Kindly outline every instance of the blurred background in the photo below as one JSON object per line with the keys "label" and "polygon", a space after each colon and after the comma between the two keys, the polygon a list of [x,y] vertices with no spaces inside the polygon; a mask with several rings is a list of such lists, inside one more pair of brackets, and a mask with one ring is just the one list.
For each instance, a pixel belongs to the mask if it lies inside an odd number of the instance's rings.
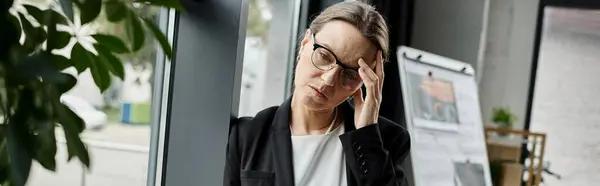
{"label": "blurred background", "polygon": [[[118,186],[145,185],[147,181],[150,144],[152,112],[152,101],[156,67],[160,63],[166,63],[157,53],[157,43],[148,31],[144,46],[135,54],[123,55],[119,56],[124,63],[126,77],[122,80],[113,75],[111,85],[106,92],[101,93],[96,85],[89,70],[77,75],[76,69],[67,69],[72,75],[76,75],[78,81],[76,86],[62,97],[63,102],[74,110],[85,122],[88,128],[81,136],[89,147],[93,168],[87,172],[78,161],[67,162],[64,135],[58,134],[58,140],[62,142],[57,155],[57,172],[49,172],[39,165],[34,165],[28,185],[34,186],[51,185],[77,186],[110,185]],[[283,100],[286,76],[286,70],[268,70],[277,68],[284,69],[288,66],[285,60],[269,59],[278,54],[269,54],[269,48],[286,48],[290,41],[269,42],[269,34],[273,17],[271,0],[249,0],[248,20],[244,51],[244,62],[240,98],[239,116],[250,116],[269,106],[277,105]],[[112,23],[106,20],[96,20],[82,31],[92,33],[102,33],[119,36],[126,42],[126,31],[122,23]],[[158,21],[161,13],[161,8],[138,4],[133,5],[139,15]],[[61,8],[59,2],[54,0],[17,0],[17,3],[29,4],[41,7]],[[162,14],[167,14],[167,10],[162,10]],[[281,10],[277,12],[294,11],[290,10]],[[62,51],[68,54],[71,51]],[[57,129],[57,133],[63,132]]]}
{"label": "blurred background", "polygon": [[[222,168],[206,166],[222,164],[227,124],[204,121],[190,113],[171,117],[168,113],[211,109],[208,105],[194,104],[209,99],[226,100],[227,106],[216,108],[236,116],[252,116],[264,108],[280,104],[290,94],[297,43],[314,14],[341,0],[207,0],[191,1],[185,0],[181,3],[190,11],[182,14],[169,10],[138,4],[133,4],[139,14],[156,21],[176,47],[176,60],[181,66],[168,64],[154,39],[148,33],[145,46],[134,55],[119,56],[125,64],[125,79],[113,77],[111,87],[103,94],[97,89],[89,70],[78,75],[73,68],[69,71],[79,79],[77,85],[63,96],[62,101],[76,112],[85,122],[88,127],[81,137],[88,146],[91,158],[91,169],[87,170],[77,161],[66,162],[66,147],[63,135],[57,129],[57,138],[60,143],[57,155],[57,172],[50,172],[34,163],[28,185],[33,186],[51,185],[80,186],[186,185],[181,183],[204,183],[200,179],[212,179],[207,183],[215,183],[220,180],[209,175],[220,175]],[[405,45],[470,63],[475,69],[484,124],[489,127],[544,133],[546,138],[543,164],[546,170],[543,174],[545,185],[593,186],[600,182],[600,118],[600,82],[600,2],[592,0],[373,0],[372,2],[390,24],[391,46]],[[238,38],[243,46],[221,44],[213,40],[202,45],[213,45],[221,50],[230,50],[232,55],[237,51],[240,59],[226,61],[214,60],[208,66],[200,67],[192,64],[209,64],[205,59],[190,60],[184,56],[201,56],[209,53],[182,46],[231,27],[246,31],[242,38],[233,31],[217,38]],[[399,123],[404,120],[396,54],[392,54],[392,63],[386,65],[386,79],[381,114]],[[194,79],[182,80],[195,73],[213,75],[228,91],[216,92],[224,97],[209,97],[203,96],[184,98],[172,96],[182,92],[196,93],[214,88],[200,83],[194,84]],[[124,25],[97,20],[80,31],[92,33],[107,33],[125,37]],[[55,0],[15,0],[19,3],[47,7],[60,8]],[[525,166],[522,153],[528,147],[518,142],[507,148],[517,149],[517,164]],[[493,119],[499,114],[494,108],[500,108],[515,119],[507,124]],[[209,70],[225,65],[233,70],[219,73]],[[209,14],[221,21],[217,23],[201,17]],[[176,146],[185,142],[199,143],[188,147]],[[176,170],[166,168],[182,166],[187,162],[190,166]],[[208,133],[217,133],[218,138],[206,137]],[[228,121],[228,116],[219,117],[219,121]],[[217,13],[209,9],[232,12]],[[184,105],[185,99],[195,106]],[[210,31],[194,34],[203,29]],[[185,67],[194,67],[187,72]],[[524,179],[518,174],[517,180]]]}

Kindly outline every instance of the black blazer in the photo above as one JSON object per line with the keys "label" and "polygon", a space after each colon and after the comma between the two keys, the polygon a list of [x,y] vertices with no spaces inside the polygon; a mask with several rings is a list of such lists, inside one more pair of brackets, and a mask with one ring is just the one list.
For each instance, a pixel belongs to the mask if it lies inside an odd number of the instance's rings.
{"label": "black blazer", "polygon": [[[287,99],[281,106],[268,108],[260,112],[254,118],[246,117],[240,118],[230,126],[229,136],[227,148],[224,181],[224,186],[294,186],[294,180],[291,137],[289,125],[291,99]],[[410,138],[408,132],[401,126],[380,116],[379,123],[356,130],[354,123],[354,111],[349,102],[345,102],[338,107],[344,114],[345,133],[339,136],[346,156],[347,180],[349,186],[391,186],[408,185],[402,167],[404,161],[410,150]]]}

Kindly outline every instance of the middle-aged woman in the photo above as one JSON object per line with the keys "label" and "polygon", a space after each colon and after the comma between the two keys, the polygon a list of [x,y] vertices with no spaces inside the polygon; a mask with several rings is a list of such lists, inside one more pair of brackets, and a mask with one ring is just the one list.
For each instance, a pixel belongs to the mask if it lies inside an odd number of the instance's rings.
{"label": "middle-aged woman", "polygon": [[[388,55],[388,31],[384,19],[372,6],[358,1],[345,1],[328,7],[314,19],[305,33],[301,42],[295,74],[293,95],[280,106],[268,108],[260,112],[254,117],[241,118],[231,126],[228,141],[224,180],[224,186],[261,186],[265,185],[290,186],[367,186],[406,185],[406,179],[401,166],[410,149],[410,137],[405,129],[389,120],[378,116],[381,99],[381,90],[384,78],[383,69],[383,61]],[[360,88],[363,84],[367,88],[364,94]]]}

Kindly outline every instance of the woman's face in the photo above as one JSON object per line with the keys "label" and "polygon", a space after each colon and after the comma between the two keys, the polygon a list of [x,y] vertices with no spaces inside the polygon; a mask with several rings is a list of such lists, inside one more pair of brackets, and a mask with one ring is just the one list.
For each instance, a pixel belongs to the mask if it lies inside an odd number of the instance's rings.
{"label": "woman's face", "polygon": [[[350,24],[343,21],[335,21],[327,22],[316,34],[307,29],[301,44],[299,59],[296,68],[294,86],[295,86],[294,95],[295,99],[299,99],[304,105],[314,110],[323,110],[330,109],[338,105],[360,90],[362,83],[360,76],[356,73],[357,79],[351,79],[352,70],[359,70],[358,60],[362,58],[372,70],[374,69],[377,49],[357,28]],[[319,61],[336,61],[337,65],[331,65],[331,68],[317,68]],[[321,49],[314,50],[314,43],[319,45]],[[348,81],[357,81],[357,84],[349,84]],[[317,66],[314,65],[316,60]]]}

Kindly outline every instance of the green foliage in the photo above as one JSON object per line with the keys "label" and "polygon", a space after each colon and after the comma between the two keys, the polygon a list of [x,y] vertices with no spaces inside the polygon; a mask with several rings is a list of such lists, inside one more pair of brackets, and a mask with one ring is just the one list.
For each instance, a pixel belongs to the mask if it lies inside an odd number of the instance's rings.
{"label": "green foliage", "polygon": [[493,122],[497,124],[501,127],[507,128],[511,128],[514,123],[517,119],[516,115],[515,115],[511,112],[509,108],[494,108],[493,112],[492,121]]}
{"label": "green foliage", "polygon": [[[130,8],[141,20],[139,19],[134,20],[137,22],[141,22],[147,26],[152,33],[153,34],[147,34],[136,36],[131,34],[134,28],[132,25],[124,24],[128,21],[113,21],[115,20],[128,19],[132,17],[122,11],[115,10],[114,13],[105,10],[102,14],[106,14],[107,19],[101,20],[97,20],[97,23],[101,25],[100,33],[114,36],[125,41],[126,46],[131,46],[138,45],[142,47],[132,52],[119,53],[117,56],[124,62],[140,67],[146,67],[148,63],[153,64],[153,59],[156,55],[156,40],[160,41],[161,47],[164,40],[164,43],[168,44],[165,36],[163,35],[157,38],[156,34],[154,34],[154,27],[146,22],[154,22],[156,16],[159,11],[159,7],[149,6],[130,6]],[[106,2],[116,9],[120,9],[125,6],[119,1],[111,0]],[[171,51],[163,50],[167,57],[171,57]],[[114,15],[118,13],[123,15]],[[162,36],[164,39],[158,39]],[[129,38],[134,38],[134,40]]]}
{"label": "green foliage", "polygon": [[248,19],[247,26],[247,35],[249,36],[253,36],[262,38],[262,40],[266,40],[269,27],[269,21],[264,19],[261,14],[261,9],[259,5],[259,0],[250,0],[249,5]]}
{"label": "green foliage", "polygon": [[[16,0],[4,0],[0,5],[0,54],[0,185],[22,186],[26,184],[32,162],[36,161],[45,168],[52,171],[56,171],[56,160],[57,144],[54,131],[59,126],[64,131],[69,159],[78,158],[87,168],[91,166],[87,148],[80,138],[80,134],[85,130],[85,122],[60,100],[61,95],[75,86],[77,78],[61,71],[72,66],[80,73],[88,69],[91,71],[95,83],[102,92],[111,85],[110,76],[113,75],[123,79],[125,71],[120,56],[129,55],[149,45],[148,40],[157,40],[168,58],[172,58],[172,51],[167,39],[154,23],[152,19],[139,15],[129,0],[60,0],[60,6],[64,14],[59,13],[54,7],[43,10],[31,5],[23,5],[28,12],[9,13],[9,9],[14,6]],[[93,44],[94,52],[90,51],[79,41],[72,47],[70,57],[55,54],[52,50],[64,48],[74,37],[71,33],[57,30],[57,25],[72,25],[78,11],[81,25],[88,25],[103,20],[115,24],[126,25],[126,38],[117,35],[100,33],[90,36],[98,42]],[[138,0],[147,7],[170,7],[182,10],[178,0]],[[147,39],[146,31],[150,32],[154,39]],[[18,41],[24,33],[24,42]]]}

